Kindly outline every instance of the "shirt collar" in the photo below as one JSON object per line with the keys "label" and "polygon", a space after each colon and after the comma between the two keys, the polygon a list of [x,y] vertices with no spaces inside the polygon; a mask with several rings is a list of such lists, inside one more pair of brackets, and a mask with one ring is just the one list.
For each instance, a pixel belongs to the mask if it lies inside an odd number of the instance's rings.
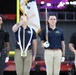
{"label": "shirt collar", "polygon": [[[53,30],[52,28],[48,27],[48,30]],[[57,26],[54,30],[58,30],[58,28]]]}
{"label": "shirt collar", "polygon": [[[29,29],[28,25],[25,30],[28,30]],[[23,29],[22,25],[21,28]]]}

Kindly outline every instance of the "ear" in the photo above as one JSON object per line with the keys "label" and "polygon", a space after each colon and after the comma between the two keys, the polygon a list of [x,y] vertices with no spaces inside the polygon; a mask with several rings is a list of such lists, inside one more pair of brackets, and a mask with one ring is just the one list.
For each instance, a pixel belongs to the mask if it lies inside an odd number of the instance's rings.
{"label": "ear", "polygon": [[57,20],[56,18],[56,22],[57,24]]}
{"label": "ear", "polygon": [[47,20],[47,23],[49,23],[49,20]]}

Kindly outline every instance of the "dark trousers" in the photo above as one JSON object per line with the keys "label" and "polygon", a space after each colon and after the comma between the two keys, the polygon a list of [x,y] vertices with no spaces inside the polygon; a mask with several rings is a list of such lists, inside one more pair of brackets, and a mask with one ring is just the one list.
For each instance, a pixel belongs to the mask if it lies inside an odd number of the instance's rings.
{"label": "dark trousers", "polygon": [[5,60],[6,56],[6,52],[5,49],[2,49],[0,52],[1,53],[0,58],[0,75],[3,75],[4,69]]}

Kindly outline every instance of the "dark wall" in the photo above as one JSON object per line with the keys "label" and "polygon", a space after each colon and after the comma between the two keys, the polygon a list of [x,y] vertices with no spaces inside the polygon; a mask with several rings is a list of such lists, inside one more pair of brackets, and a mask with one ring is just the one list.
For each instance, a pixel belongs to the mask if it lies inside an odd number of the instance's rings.
{"label": "dark wall", "polygon": [[16,0],[0,0],[0,14],[15,14],[16,12]]}

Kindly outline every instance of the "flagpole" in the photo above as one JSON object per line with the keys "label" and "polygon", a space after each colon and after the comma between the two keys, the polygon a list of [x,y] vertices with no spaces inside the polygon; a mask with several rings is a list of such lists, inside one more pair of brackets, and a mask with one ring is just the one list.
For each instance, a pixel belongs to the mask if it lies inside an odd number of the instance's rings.
{"label": "flagpole", "polygon": [[16,11],[16,17],[17,15],[16,22],[18,23],[20,19],[20,0],[16,0],[16,6],[17,4]]}
{"label": "flagpole", "polygon": [[[16,17],[17,15],[16,20],[17,24],[18,23],[20,18],[19,19],[20,15],[20,5],[19,7],[20,3],[20,0],[16,0],[16,6],[17,4],[16,9]],[[9,55],[14,55],[15,53],[15,51],[11,51],[10,50]]]}
{"label": "flagpole", "polygon": [[47,19],[48,21],[47,16],[47,7],[45,8],[46,20],[46,41],[48,41],[48,24]]}

